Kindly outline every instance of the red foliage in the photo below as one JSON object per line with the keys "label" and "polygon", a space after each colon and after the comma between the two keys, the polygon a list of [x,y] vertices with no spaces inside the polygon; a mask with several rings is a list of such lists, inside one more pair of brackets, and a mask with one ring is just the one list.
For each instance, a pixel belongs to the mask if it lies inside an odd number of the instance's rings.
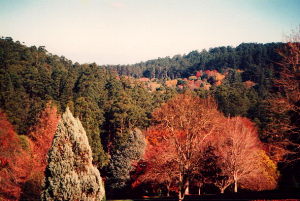
{"label": "red foliage", "polygon": [[256,83],[249,80],[244,82],[243,83],[246,88],[250,88],[256,85]]}
{"label": "red foliage", "polygon": [[151,80],[149,78],[144,77],[137,79],[141,82],[149,82]]}
{"label": "red foliage", "polygon": [[18,200],[20,196],[21,192],[21,187],[28,177],[31,169],[30,156],[27,152],[22,149],[20,142],[20,140],[15,132],[13,127],[7,119],[6,115],[2,112],[0,112],[0,162],[1,160],[0,169],[0,198],[4,200]]}
{"label": "red foliage", "polygon": [[178,164],[176,160],[176,152],[174,144],[169,141],[165,141],[162,144],[161,142],[165,136],[171,134],[164,133],[168,130],[158,130],[154,128],[148,130],[146,134],[147,136],[147,146],[145,151],[144,160],[138,164],[136,169],[139,174],[136,179],[132,186],[135,187],[144,182],[148,182],[162,184],[166,187],[168,196],[172,184],[176,183],[178,176],[179,178]]}
{"label": "red foliage", "polygon": [[16,148],[21,148],[19,147],[18,146],[18,138],[15,132],[13,127],[7,119],[6,115],[1,111],[0,114],[0,149],[1,147],[0,158],[1,162],[3,161],[7,161],[10,157],[11,159],[12,154]]}
{"label": "red foliage", "polygon": [[293,163],[300,160],[299,154],[300,146],[298,138],[296,136],[300,136],[300,42],[299,44],[300,36],[300,29],[290,35],[287,39],[291,41],[282,46],[277,52],[282,57],[280,62],[278,64],[281,68],[279,72],[280,77],[274,80],[275,85],[281,93],[281,96],[274,96],[274,98],[268,100],[268,110],[270,110],[269,117],[272,121],[264,131],[264,135],[268,138],[268,141],[272,149],[272,155],[273,159],[287,163]]}
{"label": "red foliage", "polygon": [[41,172],[45,172],[44,171],[47,165],[46,157],[49,149],[50,149],[54,135],[58,125],[59,117],[57,113],[57,108],[48,104],[46,108],[40,114],[38,122],[31,130],[32,131],[29,133],[29,137],[33,140],[32,147],[32,154],[33,160],[36,164],[35,165],[35,171]]}
{"label": "red foliage", "polygon": [[[19,200],[22,193],[22,198],[32,198],[34,194],[38,198],[39,196],[45,168],[47,164],[46,157],[48,151],[51,145],[57,126],[59,119],[56,108],[48,105],[44,111],[40,114],[38,123],[31,130],[29,134],[30,140],[26,137],[21,141],[19,136],[15,132],[13,127],[7,119],[4,113],[0,111],[0,200]],[[29,184],[33,188],[32,183],[37,183],[37,192],[33,192],[32,188],[26,188]],[[22,144],[27,144],[26,148],[22,147]]]}
{"label": "red foliage", "polygon": [[189,194],[189,184],[192,179],[193,172],[197,169],[199,160],[202,150],[208,141],[216,131],[216,126],[221,115],[217,110],[216,104],[211,98],[205,99],[198,98],[187,93],[187,94],[178,95],[164,104],[153,112],[153,117],[157,124],[149,128],[147,135],[148,137],[148,142],[145,154],[145,160],[148,162],[146,172],[143,176],[145,180],[151,180],[161,184],[164,183],[169,190],[171,184],[179,187],[179,197],[183,199],[183,194]]}
{"label": "red foliage", "polygon": [[196,82],[195,80],[194,86],[195,84],[195,88],[200,88],[202,82],[203,84],[203,81],[201,80],[197,80]]}
{"label": "red foliage", "polygon": [[202,76],[202,71],[197,71],[196,74],[197,79],[198,78]]}
{"label": "red foliage", "polygon": [[33,165],[31,173],[25,184],[23,186],[22,198],[26,200],[29,199],[39,199],[40,194],[42,189],[42,184],[44,177],[44,172],[47,165],[47,154],[51,146],[54,135],[58,125],[59,117],[57,113],[57,108],[48,104],[44,110],[40,114],[36,125],[30,129],[30,133],[28,134],[31,139],[29,143],[31,144],[31,156],[30,160]]}
{"label": "red foliage", "polygon": [[214,83],[216,84],[213,85],[217,86],[220,86],[222,83],[220,80]]}
{"label": "red foliage", "polygon": [[204,71],[205,73],[206,74],[208,75],[208,77],[216,76],[218,73],[218,71],[217,70],[206,70]]}
{"label": "red foliage", "polygon": [[[220,158],[219,163],[222,170],[222,174],[227,176],[227,181],[221,181],[218,185],[223,192],[231,183],[234,183],[234,189],[237,193],[238,183],[241,179],[246,178],[257,168],[257,162],[260,160],[259,155],[260,150],[263,150],[263,146],[258,137],[257,129],[254,123],[249,120],[249,119],[241,117],[233,117],[235,118],[230,118],[224,121],[222,126],[224,131],[222,135],[217,139],[219,144],[218,147],[218,154]],[[257,182],[255,180],[250,182]]]}

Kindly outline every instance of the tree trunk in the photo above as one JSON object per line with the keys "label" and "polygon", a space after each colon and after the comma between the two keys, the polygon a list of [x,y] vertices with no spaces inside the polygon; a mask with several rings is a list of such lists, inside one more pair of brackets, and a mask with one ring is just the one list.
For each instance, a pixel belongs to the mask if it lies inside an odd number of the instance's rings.
{"label": "tree trunk", "polygon": [[170,184],[167,184],[167,197],[171,196],[170,195]]}
{"label": "tree trunk", "polygon": [[225,189],[223,188],[220,189],[222,195],[223,194],[224,194]]}
{"label": "tree trunk", "polygon": [[234,192],[237,193],[238,189],[238,178],[237,173],[234,173]]}
{"label": "tree trunk", "polygon": [[187,181],[185,183],[184,188],[185,186],[185,190],[184,194],[187,195],[189,194],[189,181],[187,178]]}
{"label": "tree trunk", "polygon": [[183,196],[181,191],[179,191],[179,197],[178,195],[179,199],[179,200],[183,200]]}
{"label": "tree trunk", "polygon": [[234,186],[234,191],[236,194],[238,190],[237,186],[238,188],[237,179],[235,179]]}
{"label": "tree trunk", "polygon": [[183,183],[182,185],[183,181],[183,180],[181,172],[180,171],[179,178],[179,196],[178,194],[179,200],[183,200],[182,189]]}
{"label": "tree trunk", "polygon": [[198,195],[201,195],[201,186],[199,186],[198,189]]}

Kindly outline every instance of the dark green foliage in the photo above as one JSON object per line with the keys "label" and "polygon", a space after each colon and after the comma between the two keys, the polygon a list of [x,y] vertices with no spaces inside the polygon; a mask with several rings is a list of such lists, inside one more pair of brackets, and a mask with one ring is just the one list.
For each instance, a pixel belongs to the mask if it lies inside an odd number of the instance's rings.
{"label": "dark green foliage", "polygon": [[119,133],[127,133],[130,128],[137,127],[144,127],[148,125],[151,117],[151,112],[156,105],[154,96],[141,86],[135,86],[125,80],[120,80],[116,79],[116,75],[94,64],[74,64],[65,58],[50,54],[42,47],[27,47],[17,42],[15,42],[10,38],[0,40],[0,106],[7,114],[19,134],[27,134],[30,127],[36,123],[36,115],[44,108],[46,103],[50,100],[56,103],[62,111],[68,104],[75,115],[81,120],[87,134],[93,153],[94,163],[99,169],[108,163],[108,149],[104,150],[102,140],[107,147],[108,143],[114,141],[107,138],[107,133],[113,134],[113,137],[121,141],[126,141],[128,136]]}
{"label": "dark green foliage", "polygon": [[108,150],[112,147],[117,147],[121,145],[127,141],[128,137],[129,131],[136,127],[143,128],[147,127],[150,123],[152,110],[163,101],[158,101],[159,98],[156,94],[156,92],[150,93],[144,88],[138,84],[133,84],[129,82],[130,81],[122,77],[119,81],[115,76],[110,75],[110,76],[105,87],[107,91],[108,97],[106,102],[105,113],[105,121],[102,128],[105,134],[103,138],[106,146]]}
{"label": "dark green foliage", "polygon": [[103,110],[99,109],[98,105],[94,102],[88,97],[80,97],[75,100],[75,116],[79,117],[79,118],[83,123],[83,125],[86,130],[88,139],[93,152],[93,163],[97,165],[100,168],[107,164],[108,160],[107,159],[107,155],[104,151],[101,143],[100,132],[100,126],[102,125],[103,119]]}
{"label": "dark green foliage", "polygon": [[106,186],[109,191],[113,192],[116,190],[124,188],[128,184],[130,177],[130,173],[133,169],[132,163],[139,160],[143,154],[145,149],[146,143],[145,138],[143,134],[139,129],[136,128],[129,131],[127,141],[120,145],[118,149],[113,149],[111,153],[111,157],[109,166],[107,168],[107,179]]}
{"label": "dark green foliage", "polygon": [[210,146],[207,146],[204,152],[203,157],[201,161],[201,169],[200,173],[202,177],[202,183],[211,184],[215,183],[219,178],[217,177],[220,177],[221,170],[220,169],[217,165],[218,157],[215,153],[215,149],[213,146],[209,145]]}
{"label": "dark green foliage", "polygon": [[225,115],[230,116],[246,116],[248,112],[248,111],[253,103],[250,98],[249,96],[252,91],[248,90],[241,84],[235,83],[237,84],[231,85],[222,85],[216,88],[215,92],[214,94],[219,106],[219,108]]}
{"label": "dark green foliage", "polygon": [[100,129],[104,121],[104,103],[107,96],[106,92],[104,88],[105,82],[105,75],[104,71],[94,64],[89,65],[83,65],[78,68],[78,77],[73,90],[75,93],[75,97],[73,106],[75,116],[79,118],[82,122],[87,134],[93,153],[93,163],[99,168],[107,165],[108,157],[104,150],[102,146],[101,137],[101,131]]}
{"label": "dark green foliage", "polygon": [[0,100],[1,108],[5,110],[10,120],[14,125],[19,134],[25,134],[28,132],[28,128],[34,124],[36,116],[49,100],[53,99],[60,102],[61,94],[60,90],[63,88],[61,78],[55,75],[59,73],[68,72],[71,66],[71,62],[62,57],[53,56],[47,53],[43,47],[36,48],[35,46],[29,48],[17,42],[13,42],[10,38],[6,39],[0,39],[0,84],[1,88],[0,95]]}
{"label": "dark green foliage", "polygon": [[[218,70],[219,72],[223,72],[225,68],[241,69],[248,73],[244,75],[250,74],[253,79],[258,79],[261,69],[266,68],[272,63],[279,60],[279,56],[273,51],[283,45],[279,43],[259,44],[255,43],[243,43],[235,48],[229,46],[225,47],[218,47],[209,49],[209,51],[203,49],[201,52],[193,51],[185,55],[176,55],[171,58],[169,57],[155,59],[131,65],[106,66],[107,68],[114,69],[121,75],[129,75],[135,77],[141,77],[143,76],[151,78],[170,78],[172,79],[182,77],[187,77],[194,74],[198,70]],[[246,76],[245,76],[246,81],[251,78]]]}

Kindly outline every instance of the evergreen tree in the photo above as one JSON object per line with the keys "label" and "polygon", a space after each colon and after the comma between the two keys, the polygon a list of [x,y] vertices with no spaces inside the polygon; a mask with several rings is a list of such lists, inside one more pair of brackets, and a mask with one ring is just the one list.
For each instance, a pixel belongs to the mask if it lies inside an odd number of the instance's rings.
{"label": "evergreen tree", "polygon": [[95,200],[100,201],[104,199],[105,195],[103,184],[98,169],[92,165],[92,152],[88,142],[88,139],[85,131],[79,119],[74,118],[69,109],[67,108],[60,121],[54,137],[53,143],[48,155],[48,165],[45,172],[46,176],[44,189],[41,196],[42,200]]}
{"label": "evergreen tree", "polygon": [[128,182],[130,178],[130,172],[133,168],[132,163],[139,160],[143,154],[145,149],[146,143],[145,138],[143,134],[139,129],[135,128],[129,132],[128,142],[123,143],[119,149],[114,149],[111,154],[110,164],[107,168],[107,181],[106,185],[108,189],[112,192],[115,190],[119,190],[125,187]]}
{"label": "evergreen tree", "polygon": [[103,149],[100,136],[100,127],[103,121],[103,111],[99,109],[98,105],[88,97],[81,97],[75,100],[75,116],[76,116],[81,120],[84,127],[86,131],[89,142],[90,145],[93,153],[93,164],[94,164],[99,168],[103,167],[103,166],[107,165],[107,156]]}

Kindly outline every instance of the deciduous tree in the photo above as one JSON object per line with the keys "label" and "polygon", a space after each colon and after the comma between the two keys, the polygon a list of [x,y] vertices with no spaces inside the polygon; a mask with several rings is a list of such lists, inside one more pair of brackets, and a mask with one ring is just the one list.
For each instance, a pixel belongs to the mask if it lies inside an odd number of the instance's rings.
{"label": "deciduous tree", "polygon": [[157,130],[149,129],[146,133],[147,136],[151,136],[151,138],[148,138],[144,157],[143,162],[145,166],[144,173],[139,176],[135,182],[135,186],[140,183],[150,182],[158,184],[161,184],[165,186],[167,190],[167,196],[169,196],[170,190],[171,185],[178,184],[179,173],[178,169],[178,163],[174,160],[176,151],[174,146],[169,143],[171,142],[166,142],[163,144],[159,143],[154,137],[155,135],[159,136],[165,130]]}
{"label": "deciduous tree", "polygon": [[160,134],[148,136],[150,140],[155,140],[157,145],[163,147],[164,144],[169,145],[169,149],[173,150],[172,159],[176,165],[178,173],[179,198],[183,200],[184,194],[189,194],[189,185],[192,174],[195,169],[201,154],[201,152],[206,143],[213,133],[217,131],[218,121],[220,114],[217,110],[217,106],[212,99],[201,99],[192,95],[187,93],[187,94],[178,95],[164,104],[153,113],[154,120],[157,124],[152,127],[152,129],[163,131],[159,133]]}
{"label": "deciduous tree", "polygon": [[30,153],[31,155],[31,160],[27,162],[33,164],[32,170],[28,179],[22,187],[23,192],[22,193],[22,200],[35,200],[40,198],[40,194],[42,189],[42,184],[44,179],[44,175],[45,169],[47,165],[47,154],[51,146],[53,138],[57,128],[58,122],[60,118],[57,112],[57,107],[48,103],[43,111],[39,115],[37,119],[38,120],[37,124],[32,127],[28,135],[30,139],[29,139],[28,143],[30,143],[31,147]]}
{"label": "deciduous tree", "polygon": [[30,173],[32,166],[30,162],[30,155],[22,148],[21,143],[19,137],[15,132],[13,127],[7,119],[6,115],[0,110],[0,199],[9,200],[19,200],[21,193],[21,187],[27,179]]}
{"label": "deciduous tree", "polygon": [[228,118],[227,121],[223,122],[224,133],[218,137],[218,153],[219,159],[218,163],[221,170],[221,174],[224,178],[219,186],[220,186],[221,192],[225,190],[231,183],[234,183],[234,192],[237,192],[239,183],[241,179],[245,179],[255,172],[257,168],[257,162],[262,159],[259,154],[263,148],[262,144],[259,140],[257,130],[255,126],[251,121],[246,118],[238,117]]}
{"label": "deciduous tree", "polygon": [[270,158],[264,150],[260,150],[257,154],[257,160],[252,162],[253,168],[249,174],[245,177],[241,178],[240,183],[242,188],[247,189],[254,191],[271,190],[275,189],[277,186],[279,175],[277,168],[277,163],[270,159]]}

